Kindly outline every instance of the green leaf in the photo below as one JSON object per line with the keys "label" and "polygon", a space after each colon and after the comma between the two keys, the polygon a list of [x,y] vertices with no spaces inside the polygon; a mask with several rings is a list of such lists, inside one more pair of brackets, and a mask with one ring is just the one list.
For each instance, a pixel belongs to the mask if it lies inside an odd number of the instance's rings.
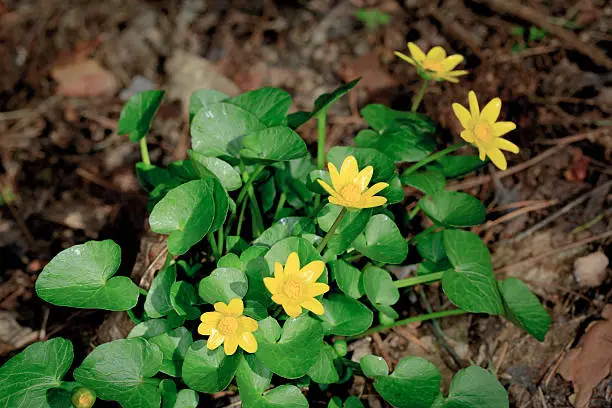
{"label": "green leaf", "polygon": [[267,87],[262,88],[240,94],[225,101],[227,103],[238,106],[252,114],[267,126],[273,126],[285,123],[287,113],[291,104],[291,98],[290,94],[280,88]]}
{"label": "green leaf", "polygon": [[193,320],[200,317],[200,312],[198,308],[194,306],[198,301],[195,289],[192,285],[184,281],[178,281],[173,284],[170,290],[170,300],[173,308],[178,315],[188,320]]}
{"label": "green leaf", "polygon": [[439,262],[447,258],[447,256],[444,248],[443,231],[438,231],[422,235],[417,236],[416,241],[417,250],[422,257],[435,263]]}
{"label": "green leaf", "polygon": [[218,158],[205,156],[190,149],[188,152],[190,158],[193,162],[195,169],[201,176],[206,178],[211,173],[218,179],[223,187],[228,191],[232,191],[236,190],[242,186],[242,180],[239,173],[228,163]]}
{"label": "green leaf", "polygon": [[251,317],[256,320],[261,320],[266,318],[269,316],[267,310],[266,306],[261,303],[257,301],[251,300],[246,300],[244,306],[244,310],[243,314],[247,316]]}
{"label": "green leaf", "polygon": [[326,93],[319,96],[314,103],[314,108],[312,112],[296,112],[288,117],[290,125],[294,130],[309,120],[321,114],[325,114],[331,105],[356,86],[360,79],[359,78],[342,85],[330,93]]}
{"label": "green leaf", "polygon": [[406,162],[415,162],[423,159],[433,152],[436,146],[434,141],[429,137],[414,131],[411,127],[395,124],[396,125],[378,132],[369,129],[361,130],[354,139],[356,146],[360,148],[368,148],[375,149],[383,154],[397,163]]}
{"label": "green leaf", "polygon": [[347,295],[358,300],[365,292],[363,287],[362,274],[359,270],[343,260],[337,260],[329,263],[331,269],[339,288]]}
{"label": "green leaf", "polygon": [[431,133],[435,131],[435,126],[429,117],[425,115],[413,112],[393,110],[382,104],[371,104],[366,106],[361,110],[361,114],[370,127],[375,130],[380,131],[396,125],[394,122],[398,122],[402,124],[411,126],[421,132]]}
{"label": "green leaf", "polygon": [[228,253],[220,258],[217,262],[217,268],[234,268],[242,270],[244,266],[241,261],[239,256],[233,253]]}
{"label": "green leaf", "polygon": [[327,407],[328,408],[342,408],[342,401],[340,397],[334,396],[330,401]]}
{"label": "green leaf", "polygon": [[53,408],[47,401],[47,392],[57,388],[61,385],[62,379],[69,369],[73,360],[73,348],[70,341],[62,338],[56,338],[51,340],[30,345],[25,350],[13,357],[0,368],[0,406],[4,407],[39,408]]}
{"label": "green leaf", "polygon": [[503,314],[507,319],[523,329],[540,341],[544,341],[546,333],[550,327],[551,321],[550,316],[538,299],[521,280],[510,276],[503,281],[498,281],[499,289],[503,299],[505,313]]}
{"label": "green leaf", "polygon": [[174,176],[178,178],[183,182],[200,179],[199,173],[195,169],[193,160],[187,160],[180,160],[172,162],[168,165],[168,169]]}
{"label": "green leaf", "polygon": [[229,96],[219,91],[212,89],[201,89],[203,90],[198,90],[193,93],[190,98],[189,108],[189,112],[190,124],[199,110],[206,106],[211,105],[229,98]]}
{"label": "green leaf", "polygon": [[[372,208],[353,211],[348,211],[338,226],[336,231],[329,240],[327,247],[330,252],[337,255],[344,253],[355,239],[365,228],[372,213]],[[317,221],[321,229],[326,232],[329,231],[343,207],[329,203],[320,210]]]}
{"label": "green leaf", "polygon": [[[288,237],[274,244],[265,256],[265,258],[268,264],[270,276],[274,270],[274,263],[278,262],[285,266],[288,257],[291,252],[297,252],[300,262],[300,267],[302,267],[313,261],[322,259],[317,250],[313,246],[312,244],[305,239],[300,237]],[[320,282],[327,282],[327,274],[324,272],[318,280]]]}
{"label": "green leaf", "polygon": [[265,366],[273,372],[285,378],[293,379],[301,377],[307,373],[310,367],[314,365],[318,358],[320,350],[323,344],[323,331],[319,322],[305,315],[295,318],[291,318],[285,322],[280,340],[275,343],[255,331],[259,346],[255,356],[262,361]]}
{"label": "green leaf", "polygon": [[[248,281],[248,291],[245,296],[245,300],[251,300],[256,301],[266,306],[271,304],[270,294],[263,282],[263,278],[271,276],[271,272],[268,263],[262,255],[253,259],[250,259],[247,263],[244,271]],[[262,247],[254,246],[253,248],[264,249],[264,252],[267,251],[267,247]]]}
{"label": "green leaf", "polygon": [[146,164],[142,162],[138,162],[136,165],[136,175],[145,191],[150,192],[160,185],[165,185],[169,188],[175,187],[181,184],[183,182],[177,176],[173,174],[167,169],[150,164]]}
{"label": "green leaf", "polygon": [[190,332],[184,327],[180,327],[176,329],[151,338],[149,342],[156,344],[160,349],[163,355],[162,365],[160,371],[168,375],[175,377],[181,377],[181,369],[185,355],[193,341],[191,332]]}
{"label": "green leaf", "polygon": [[121,112],[118,124],[118,135],[129,133],[129,137],[132,142],[137,142],[148,133],[153,119],[160,105],[165,92],[161,90],[153,90],[138,93],[132,96],[124,106]]}
{"label": "green leaf", "polygon": [[344,408],[364,408],[364,407],[361,401],[358,397],[354,396],[349,396],[345,402],[344,404]]}
{"label": "green leaf", "polygon": [[202,279],[198,286],[198,294],[207,303],[212,304],[219,302],[227,303],[234,298],[242,298],[247,294],[248,288],[248,282],[246,274],[238,269],[231,267],[222,267],[214,270],[209,276]]}
{"label": "green leaf", "polygon": [[389,368],[385,360],[381,357],[369,354],[365,354],[361,359],[359,363],[362,370],[365,375],[372,378],[378,376],[387,376],[389,372]]}
{"label": "green leaf", "polygon": [[401,182],[405,185],[413,187],[429,195],[435,195],[443,190],[446,183],[446,179],[442,173],[437,171],[423,171],[421,172],[404,173],[401,177]]}
{"label": "green leaf", "polygon": [[184,319],[179,316],[172,310],[167,318],[155,319],[146,320],[136,325],[128,334],[127,338],[144,337],[142,338],[148,339],[170,331],[184,323]]}
{"label": "green leaf", "polygon": [[487,161],[483,161],[477,156],[445,156],[438,159],[433,167],[440,169],[446,178],[456,178],[464,176],[483,167],[487,164]]}
{"label": "green leaf", "polygon": [[395,163],[384,154],[377,150],[372,148],[366,148],[339,146],[335,146],[328,151],[327,160],[332,163],[340,170],[342,164],[345,158],[351,155],[355,157],[357,161],[360,170],[370,165],[374,167],[374,171],[371,183],[384,182],[392,178],[395,172]]}
{"label": "green leaf", "polygon": [[240,151],[240,156],[250,159],[274,161],[288,161],[306,156],[308,153],[304,140],[294,131],[287,126],[275,126],[248,133],[242,140],[242,145]]}
{"label": "green leaf", "polygon": [[176,266],[169,266],[159,272],[155,278],[154,278],[149,291],[147,294],[144,305],[144,309],[148,316],[152,318],[159,318],[167,315],[173,309],[170,298],[170,290],[176,279]]}
{"label": "green leaf", "polygon": [[169,191],[163,199],[157,203],[152,212],[149,221],[152,231],[162,234],[170,234],[168,241],[168,249],[172,254],[181,255],[188,251],[191,247],[202,239],[210,231],[215,215],[215,204],[213,198],[213,188],[210,182],[202,180],[195,180],[186,183]]}
{"label": "green leaf", "polygon": [[279,220],[261,234],[253,243],[255,245],[261,245],[270,247],[281,240],[291,236],[298,236],[307,233],[315,233],[315,226],[312,220],[306,217],[287,217]]}
{"label": "green leaf", "polygon": [[160,387],[159,387],[162,394],[162,408],[196,408],[199,402],[199,396],[195,391],[188,389],[184,389],[177,392],[176,386],[173,380],[167,379],[161,380]]}
{"label": "green leaf", "polygon": [[408,246],[406,241],[393,221],[386,215],[382,214],[378,214],[371,217],[368,222],[365,229],[355,240],[353,244],[358,251],[372,260],[383,263],[396,264],[403,262],[408,253]]}
{"label": "green leaf", "polygon": [[360,334],[367,330],[371,326],[373,319],[373,314],[371,310],[358,301],[350,297],[340,294],[333,293],[321,300],[325,311],[324,315],[320,316],[324,324],[324,328],[327,334],[331,334],[343,336],[352,336]]}
{"label": "green leaf", "polygon": [[509,408],[508,396],[504,388],[495,378],[491,373],[477,366],[471,366],[459,371],[453,379],[449,390],[449,394],[443,406],[445,408]]}
{"label": "green leaf", "polygon": [[494,276],[489,252],[486,246],[477,235],[469,231],[451,230],[444,230],[444,247],[453,268],[444,272],[442,282],[444,292],[455,305],[467,311],[475,313],[503,314],[504,310],[501,299]]}
{"label": "green leaf", "polygon": [[325,342],[320,350],[318,358],[312,367],[308,370],[307,374],[316,382],[320,384],[332,384],[338,382],[339,378],[339,375],[334,362],[337,356],[333,348]]}
{"label": "green leaf", "polygon": [[[437,368],[432,363],[422,358],[409,356],[404,358],[400,361],[391,375],[379,375],[375,376],[374,389],[389,403],[398,408],[430,408],[436,399],[440,391],[441,376]],[[489,407],[496,407],[494,404]]]}
{"label": "green leaf", "polygon": [[127,276],[113,277],[119,267],[121,260],[121,248],[113,241],[109,239],[104,241],[90,241],[84,244],[73,246],[60,252],[47,264],[38,278],[35,285],[38,296],[44,300],[55,305],[72,307],[121,311],[133,308],[137,304],[139,293],[138,288]]}
{"label": "green leaf", "polygon": [[390,306],[398,302],[400,296],[398,288],[395,285],[389,272],[381,268],[374,266],[367,266],[363,272],[363,282],[366,295],[373,305],[385,305]]}
{"label": "green leaf", "polygon": [[202,340],[193,343],[185,355],[184,361],[182,369],[183,381],[191,388],[199,392],[208,393],[214,393],[224,390],[229,384],[233,378],[241,358],[241,354],[237,353],[228,357],[221,346],[214,350],[209,350],[206,346],[206,342]]}
{"label": "green leaf", "polygon": [[447,227],[467,227],[481,224],[485,221],[486,213],[486,209],[482,203],[477,199],[466,193],[451,191],[442,191],[430,196],[425,197],[419,200],[418,204],[422,211],[433,221],[438,224]]}
{"label": "green leaf", "polygon": [[80,366],[74,370],[74,376],[76,381],[93,390],[100,399],[105,400],[117,401],[125,408],[159,408],[161,401],[161,396],[158,388],[159,380],[152,378],[161,368],[163,356],[158,346],[153,344],[142,338],[116,340],[98,346],[88,355]]}
{"label": "green leaf", "polygon": [[387,205],[399,203],[403,201],[405,197],[404,189],[401,182],[399,177],[397,175],[393,175],[393,177],[387,181],[390,185],[377,194],[387,198]]}

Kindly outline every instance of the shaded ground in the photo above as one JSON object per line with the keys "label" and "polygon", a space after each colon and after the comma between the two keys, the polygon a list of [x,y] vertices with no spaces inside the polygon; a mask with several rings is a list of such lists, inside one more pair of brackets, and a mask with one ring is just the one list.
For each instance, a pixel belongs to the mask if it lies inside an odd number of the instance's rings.
{"label": "shaded ground", "polygon": [[[491,210],[486,225],[478,230],[493,250],[498,276],[518,276],[539,295],[553,317],[553,328],[542,344],[496,318],[472,316],[441,321],[445,336],[439,339],[429,324],[404,328],[353,343],[354,356],[374,350],[393,364],[407,354],[423,356],[435,362],[446,380],[468,360],[493,369],[509,390],[513,407],[568,407],[574,389],[556,373],[567,351],[583,339],[589,323],[599,319],[604,306],[612,301],[610,273],[586,286],[573,275],[575,259],[597,251],[610,255],[612,148],[611,6],[605,1],[574,2],[555,0],[520,6],[519,2],[445,0],[436,6],[421,0],[393,1],[259,1],[207,2],[202,0],[166,1],[120,1],[0,0],[0,182],[6,203],[0,209],[0,362],[40,337],[61,336],[72,339],[80,357],[92,346],[124,335],[129,328],[119,315],[50,307],[33,296],[33,284],[42,267],[61,249],[91,239],[113,238],[123,248],[123,272],[142,275],[154,257],[155,245],[143,240],[147,203],[132,170],[140,155],[136,146],[116,134],[116,120],[126,94],[138,83],[167,89],[170,97],[154,124],[150,145],[152,160],[160,165],[185,157],[189,142],[182,101],[194,87],[221,86],[231,92],[265,86],[281,86],[294,96],[294,109],[308,109],[316,96],[360,75],[364,79],[352,96],[339,102],[330,113],[328,145],[349,144],[362,123],[357,111],[366,103],[379,102],[406,110],[420,82],[412,67],[394,58],[393,50],[404,50],[407,41],[415,41],[424,48],[440,45],[466,55],[467,77],[459,84],[441,84],[430,90],[421,109],[439,123],[440,148],[453,142],[459,129],[449,104],[454,101],[465,103],[467,91],[473,88],[482,100],[500,96],[504,102],[502,115],[520,126],[510,138],[522,148],[503,175],[490,168],[453,185],[481,198]],[[357,7],[375,7],[392,17],[389,24],[370,30],[354,16]],[[373,407],[385,406],[358,377],[350,388],[335,388],[334,393],[359,395]],[[610,375],[596,387],[590,407],[612,407]],[[418,296],[407,296],[402,300],[406,314],[419,307]],[[435,286],[428,299],[434,306],[446,300]],[[215,399],[219,407],[233,402],[231,393]],[[314,142],[315,128],[306,126],[301,135]],[[411,191],[405,205],[409,208],[418,200]],[[314,392],[315,401],[326,403],[328,396]]]}

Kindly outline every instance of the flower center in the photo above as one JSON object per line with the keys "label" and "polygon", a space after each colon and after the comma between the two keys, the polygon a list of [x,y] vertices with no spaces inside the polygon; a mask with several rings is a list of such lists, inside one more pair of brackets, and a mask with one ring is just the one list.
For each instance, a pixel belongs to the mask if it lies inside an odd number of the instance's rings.
{"label": "flower center", "polygon": [[302,296],[302,284],[300,281],[296,280],[288,280],[284,285],[283,290],[284,292],[289,298],[296,299]]}
{"label": "flower center", "polygon": [[355,183],[350,183],[343,187],[340,192],[341,195],[345,200],[355,202],[353,201],[358,201],[360,200],[362,195],[362,191],[360,187]]}
{"label": "flower center", "polygon": [[435,72],[439,72],[442,71],[441,61],[435,61],[427,59],[425,60],[424,60],[422,64],[424,69]]}
{"label": "flower center", "polygon": [[220,321],[218,325],[218,331],[224,336],[228,336],[234,334],[237,330],[238,326],[238,322],[236,318],[234,317],[225,317],[220,320]]}
{"label": "flower center", "polygon": [[492,134],[491,129],[488,123],[484,122],[480,122],[474,127],[474,131],[475,135],[479,140],[486,141],[490,140],[492,138]]}

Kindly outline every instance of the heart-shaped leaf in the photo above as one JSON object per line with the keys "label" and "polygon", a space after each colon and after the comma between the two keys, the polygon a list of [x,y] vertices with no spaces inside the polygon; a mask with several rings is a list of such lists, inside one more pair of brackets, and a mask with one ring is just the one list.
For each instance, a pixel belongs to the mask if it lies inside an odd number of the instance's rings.
{"label": "heart-shaped leaf", "polygon": [[340,294],[332,294],[322,299],[325,312],[321,317],[326,334],[331,334],[343,336],[353,336],[364,332],[371,326],[373,319],[373,314],[371,310],[358,301],[350,297]]}
{"label": "heart-shaped leaf", "polygon": [[163,356],[158,346],[142,338],[116,340],[96,347],[74,371],[74,377],[80,383],[94,391],[100,399],[105,400],[117,401],[125,408],[158,408],[161,403],[161,395],[158,387],[159,380],[152,378],[161,369]]}
{"label": "heart-shaped leaf", "polygon": [[471,366],[461,370],[454,376],[449,390],[449,394],[443,406],[445,408],[509,408],[508,396],[504,388],[491,373],[477,366]]}
{"label": "heart-shaped leaf", "polygon": [[302,377],[316,362],[323,343],[323,331],[319,322],[305,315],[289,319],[284,324],[280,340],[276,343],[257,332],[255,334],[259,344],[256,354],[257,358],[263,362],[265,366],[273,372],[285,378],[292,379]]}
{"label": "heart-shaped leaf", "polygon": [[173,309],[169,314],[167,318],[151,319],[142,322],[136,325],[128,334],[127,338],[144,337],[142,338],[148,339],[170,331],[176,328],[184,323],[184,319],[177,314]]}
{"label": "heart-shaped leaf", "polygon": [[408,246],[406,240],[402,236],[396,224],[386,215],[382,214],[378,214],[371,217],[368,222],[365,229],[355,240],[353,244],[358,251],[372,260],[383,263],[396,264],[403,262],[408,253]]}
{"label": "heart-shaped leaf", "polygon": [[401,182],[405,185],[413,187],[429,195],[434,195],[442,191],[446,183],[446,179],[442,173],[437,171],[424,171],[420,172],[404,173],[401,177]]}
{"label": "heart-shaped leaf", "polygon": [[248,288],[248,282],[246,274],[238,269],[230,267],[222,267],[214,270],[209,276],[202,279],[198,286],[198,294],[207,303],[212,304],[219,302],[227,303],[234,298],[242,298],[247,294]]}
{"label": "heart-shaped leaf", "polygon": [[176,266],[173,265],[161,270],[153,280],[150,288],[145,300],[144,309],[148,316],[152,318],[159,318],[167,315],[173,309],[170,298],[170,290],[176,279]]}
{"label": "heart-shaped leaf", "polygon": [[[365,228],[372,213],[372,209],[363,209],[355,211],[348,211],[338,226],[335,232],[328,242],[327,248],[331,253],[339,255],[347,250],[355,239]],[[329,203],[320,211],[317,220],[320,227],[325,232],[329,231],[342,209],[342,207]]]}
{"label": "heart-shaped leaf", "polygon": [[464,176],[487,165],[487,161],[483,161],[477,156],[469,156],[464,155],[460,156],[444,156],[437,160],[432,166],[427,166],[441,171],[446,178],[456,178]]}
{"label": "heart-shaped leaf", "polygon": [[[378,375],[374,376],[374,387],[379,394],[389,403],[394,406],[400,408],[430,408],[440,392],[440,387],[441,377],[437,368],[431,363],[423,358],[409,356],[404,358],[400,361],[391,375]],[[491,408],[496,405],[490,405]]]}
{"label": "heart-shaped leaf", "polygon": [[[291,252],[297,252],[300,263],[300,267],[302,267],[313,261],[322,259],[317,250],[313,246],[312,244],[305,239],[300,237],[289,237],[280,241],[273,245],[265,256],[265,258],[268,263],[270,274],[267,276],[271,276],[272,272],[274,269],[274,263],[278,262],[285,266],[288,257]],[[328,279],[325,271],[317,281],[327,283]]]}
{"label": "heart-shaped leaf", "polygon": [[551,324],[551,320],[550,316],[538,299],[521,280],[510,276],[503,281],[498,281],[499,287],[503,300],[505,313],[504,314],[506,318],[526,331],[540,341],[544,341],[547,332]]}
{"label": "heart-shaped leaf", "polygon": [[161,382],[159,387],[162,395],[162,408],[196,408],[199,402],[199,395],[194,391],[190,389],[184,389],[177,392],[176,384],[170,379],[163,379]]}
{"label": "heart-shaped leaf", "polygon": [[378,131],[395,126],[397,121],[398,123],[413,127],[420,132],[427,133],[431,133],[435,130],[435,126],[429,117],[425,115],[413,112],[393,110],[382,104],[371,104],[366,106],[361,110],[361,114],[370,127]]}
{"label": "heart-shaped leaf", "polygon": [[379,195],[387,198],[387,204],[389,205],[401,202],[404,200],[405,196],[404,189],[398,175],[394,174],[392,178],[388,180],[389,186],[381,191]]}
{"label": "heart-shaped leaf", "polygon": [[389,272],[381,268],[373,266],[367,266],[363,272],[363,283],[366,295],[373,305],[383,305],[390,306],[398,302],[400,296],[398,288],[395,285]]}
{"label": "heart-shaped leaf", "polygon": [[336,383],[339,379],[339,375],[334,362],[337,356],[333,348],[325,342],[319,353],[319,355],[316,361],[308,371],[308,376],[312,378],[316,382],[320,384],[331,384]]}
{"label": "heart-shaped leaf", "polygon": [[195,289],[192,285],[184,281],[178,281],[173,284],[170,290],[170,298],[171,304],[174,310],[179,316],[188,320],[193,320],[200,317],[200,312],[198,308],[194,306],[198,301]]}
{"label": "heart-shaped leaf", "polygon": [[429,137],[428,133],[421,132],[412,127],[395,122],[392,127],[389,127],[377,132],[369,129],[361,130],[355,138],[355,145],[360,148],[368,148],[375,149],[394,161],[398,163],[405,162],[416,162],[426,157],[433,152],[436,146],[435,142]]}
{"label": "heart-shaped leaf", "polygon": [[395,163],[384,154],[377,150],[372,148],[366,148],[339,146],[335,146],[328,151],[327,160],[335,165],[339,170],[343,162],[346,157],[351,155],[355,157],[357,161],[360,170],[368,166],[372,165],[374,170],[371,183],[382,182],[388,181],[395,174]]}
{"label": "heart-shaped leaf", "polygon": [[466,193],[451,191],[442,191],[430,196],[425,197],[419,200],[418,204],[422,211],[433,221],[438,224],[447,227],[466,227],[481,224],[485,221],[486,209],[482,203],[477,199]]}
{"label": "heart-shaped leaf", "polygon": [[203,90],[198,90],[193,93],[190,98],[189,108],[189,112],[190,124],[194,117],[200,109],[206,106],[211,105],[229,98],[229,96],[219,91],[212,89],[201,89]]}
{"label": "heart-shaped leaf", "polygon": [[389,368],[385,360],[381,357],[369,354],[365,354],[361,359],[359,363],[362,370],[365,375],[372,378],[378,376],[387,376],[389,372]]}
{"label": "heart-shaped leaf", "polygon": [[445,293],[453,303],[464,310],[476,313],[503,314],[504,310],[501,299],[493,273],[489,251],[486,246],[477,235],[469,231],[453,230],[444,230],[444,247],[453,268],[444,272],[442,282],[443,289]]}
{"label": "heart-shaped leaf", "polygon": [[256,245],[262,245],[270,247],[282,239],[292,236],[299,236],[308,233],[315,234],[315,226],[313,222],[310,218],[302,217],[286,217],[279,220],[261,234],[253,243]]}
{"label": "heart-shaped leaf", "polygon": [[418,252],[422,257],[435,263],[437,263],[447,258],[447,256],[444,248],[443,231],[439,231],[421,235],[416,236],[416,244]]}
{"label": "heart-shaped leaf", "polygon": [[50,303],[60,306],[121,311],[133,308],[138,301],[139,291],[137,286],[127,277],[113,277],[119,267],[121,260],[121,248],[111,240],[103,241],[90,241],[84,244],[74,246],[64,250],[55,256],[45,267],[36,282],[36,291],[39,297]]}
{"label": "heart-shaped leaf", "polygon": [[365,292],[364,291],[361,271],[346,262],[342,260],[337,260],[329,263],[334,277],[340,289],[347,295],[358,300]]}
{"label": "heart-shaped leaf", "polygon": [[229,384],[233,378],[241,358],[240,352],[230,356],[225,354],[222,347],[212,350],[207,349],[205,341],[201,340],[193,343],[187,352],[185,356],[182,368],[183,381],[191,388],[197,391],[205,393],[214,393],[224,390]]}
{"label": "heart-shaped leaf", "polygon": [[191,332],[190,332],[184,327],[180,327],[171,331],[151,338],[149,341],[157,345],[160,349],[163,355],[162,365],[160,371],[168,375],[175,377],[181,377],[181,369],[185,355],[193,341]]}
{"label": "heart-shaped leaf", "polygon": [[258,89],[243,93],[235,97],[227,99],[225,103],[236,105],[252,114],[267,126],[272,126],[284,124],[286,120],[286,116],[291,104],[291,98],[290,94],[283,90],[278,88],[268,87]]}
{"label": "heart-shaped leaf", "polygon": [[62,338],[56,338],[51,340],[30,345],[25,350],[13,357],[0,368],[0,406],[5,407],[38,408],[51,408],[55,407],[48,400],[48,392],[59,387],[62,383],[62,379],[69,369],[73,360],[73,348],[70,341]]}
{"label": "heart-shaped leaf", "polygon": [[228,191],[233,191],[241,187],[242,183],[242,180],[238,171],[225,161],[215,157],[208,157],[196,152],[192,150],[189,150],[188,154],[194,165],[195,169],[202,177],[207,178],[208,174],[211,173],[218,178],[222,186]]}
{"label": "heart-shaped leaf", "polygon": [[204,237],[210,231],[215,215],[215,205],[212,184],[204,180],[195,180],[186,183],[169,191],[163,199],[156,204],[150,216],[149,222],[153,231],[162,234],[170,234],[168,241],[168,250],[173,254],[179,255],[183,254]]}
{"label": "heart-shaped leaf", "polygon": [[308,152],[304,140],[294,131],[287,126],[279,125],[252,132],[246,135],[241,142],[240,156],[247,159],[274,161],[287,161],[305,156]]}
{"label": "heart-shaped leaf", "polygon": [[161,90],[152,90],[138,93],[132,96],[124,106],[119,117],[117,133],[121,135],[129,133],[129,137],[132,142],[137,142],[148,133],[153,119],[160,105],[165,92]]}

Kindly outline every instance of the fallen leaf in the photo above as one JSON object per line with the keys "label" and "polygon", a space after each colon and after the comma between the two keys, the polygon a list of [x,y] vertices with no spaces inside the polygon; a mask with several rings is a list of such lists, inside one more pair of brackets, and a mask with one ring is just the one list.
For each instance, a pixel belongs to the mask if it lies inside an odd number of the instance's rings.
{"label": "fallen leaf", "polygon": [[353,80],[358,77],[361,77],[361,80],[356,87],[360,87],[371,93],[387,88],[397,86],[397,81],[389,74],[386,71],[380,62],[378,55],[374,52],[364,54],[359,58],[347,60],[339,72],[340,77],[346,82]]}
{"label": "fallen leaf", "polygon": [[587,175],[588,167],[590,160],[588,156],[585,156],[581,149],[575,148],[573,151],[573,157],[571,166],[564,172],[564,177],[569,181],[577,181],[581,182],[584,181]]}
{"label": "fallen leaf", "polygon": [[579,258],[575,260],[573,273],[576,280],[580,286],[587,287],[597,287],[601,285],[606,278],[607,274],[607,268],[609,261],[606,255],[602,252],[595,252],[593,253]]}
{"label": "fallen leaf", "polygon": [[104,68],[94,59],[90,59],[83,61],[77,61],[65,65],[55,66],[51,71],[51,76],[58,84],[56,91],[59,94],[71,97],[92,97],[107,94],[114,94],[118,88],[118,82],[112,73]]}
{"label": "fallen leaf", "polygon": [[22,326],[17,322],[15,313],[7,311],[0,311],[0,356],[4,356],[13,350],[18,349],[34,341],[38,338],[38,332],[33,331],[31,328]]}
{"label": "fallen leaf", "polygon": [[602,317],[606,320],[601,320],[591,324],[577,347],[569,351],[561,363],[558,371],[565,380],[573,382],[575,393],[575,408],[588,408],[592,393],[596,386],[612,372],[612,304],[607,304],[602,312]]}

